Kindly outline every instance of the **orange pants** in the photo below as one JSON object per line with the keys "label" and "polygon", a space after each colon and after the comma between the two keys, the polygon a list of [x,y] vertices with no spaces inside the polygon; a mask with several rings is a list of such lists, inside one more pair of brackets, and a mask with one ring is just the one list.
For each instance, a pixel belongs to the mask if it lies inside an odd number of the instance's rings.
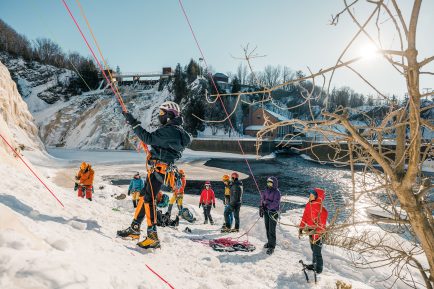
{"label": "orange pants", "polygon": [[[79,186],[78,191],[78,197],[84,198],[85,196],[87,199],[91,199],[92,198],[92,194],[93,186],[91,185],[89,186]],[[84,193],[83,188],[85,188],[85,192]]]}
{"label": "orange pants", "polygon": [[154,172],[150,174],[149,178],[146,183],[144,189],[142,189],[140,197],[134,214],[134,218],[133,222],[141,224],[146,216],[146,220],[148,228],[155,226],[157,221],[156,210],[156,203],[157,195],[162,185],[162,180],[164,180],[164,175],[157,172]]}

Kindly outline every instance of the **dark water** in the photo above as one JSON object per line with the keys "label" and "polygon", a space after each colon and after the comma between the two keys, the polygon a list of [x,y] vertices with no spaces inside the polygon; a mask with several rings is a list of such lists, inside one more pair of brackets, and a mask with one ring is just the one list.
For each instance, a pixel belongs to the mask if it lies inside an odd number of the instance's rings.
{"label": "dark water", "polygon": [[[298,156],[280,156],[272,160],[249,160],[250,166],[255,177],[260,190],[265,190],[266,180],[269,176],[273,176],[277,177],[282,195],[307,197],[304,190],[310,187],[319,187],[326,190],[326,196],[325,205],[329,210],[331,218],[336,208],[344,206],[346,196],[350,196],[351,186],[351,174],[349,169],[317,164],[303,159]],[[245,160],[223,159],[213,159],[204,164],[208,166],[216,167],[228,170],[228,175],[233,170],[239,171],[249,175],[249,178],[243,180],[244,190],[243,201],[245,205],[259,206],[260,196],[258,190],[246,164]],[[203,183],[189,179],[186,190],[189,193],[199,194]],[[223,195],[223,186],[222,182],[211,182],[215,192],[221,199]],[[304,207],[304,205],[282,201],[282,211],[297,208]]]}
{"label": "dark water", "polygon": [[[325,205],[332,217],[337,208],[344,206],[346,198],[350,198],[351,188],[351,174],[349,168],[339,168],[327,165],[321,165],[304,159],[298,156],[280,156],[271,160],[248,160],[260,190],[264,190],[267,177],[272,176],[277,177],[282,195],[308,197],[304,192],[306,188],[313,187],[319,187],[326,190],[326,196]],[[259,206],[260,196],[258,190],[246,164],[245,160],[241,159],[212,159],[205,163],[206,166],[215,167],[227,170],[227,174],[230,174],[233,170],[245,173],[250,176],[243,180],[244,189],[243,202],[244,205]],[[188,178],[185,193],[199,196],[205,182],[189,179]],[[216,194],[216,197],[222,200],[224,189],[223,183],[219,181],[211,181],[211,184]],[[282,201],[282,210],[284,211],[305,206],[302,204]],[[113,185],[128,185],[130,180],[112,180]],[[340,217],[344,217],[347,212],[341,210]]]}

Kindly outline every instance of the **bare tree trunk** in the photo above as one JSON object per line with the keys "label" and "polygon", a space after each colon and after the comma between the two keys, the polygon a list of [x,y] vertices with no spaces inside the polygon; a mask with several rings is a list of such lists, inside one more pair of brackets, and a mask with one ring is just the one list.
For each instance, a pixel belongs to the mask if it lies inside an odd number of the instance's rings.
{"label": "bare tree trunk", "polygon": [[417,60],[416,39],[416,28],[422,0],[416,0],[413,6],[412,15],[409,27],[408,48],[406,52],[406,57],[408,61],[408,69],[406,73],[407,88],[409,93],[409,119],[410,135],[409,154],[408,169],[400,185],[394,188],[403,209],[407,211],[408,216],[413,229],[426,255],[430,269],[430,280],[434,283],[434,230],[429,221],[432,216],[426,216],[423,206],[419,203],[417,198],[412,189],[416,183],[419,170],[421,149],[420,97],[419,82],[419,64]]}

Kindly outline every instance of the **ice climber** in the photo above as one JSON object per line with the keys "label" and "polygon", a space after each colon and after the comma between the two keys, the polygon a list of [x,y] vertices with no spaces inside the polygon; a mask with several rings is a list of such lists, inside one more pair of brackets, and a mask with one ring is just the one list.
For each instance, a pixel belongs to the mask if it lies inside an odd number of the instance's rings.
{"label": "ice climber", "polygon": [[[222,181],[224,185],[224,201],[223,201],[225,206],[224,209],[224,214],[230,207],[230,176],[228,175],[223,175],[222,180]],[[231,212],[228,216],[228,222],[229,228],[231,227],[233,220],[233,212]],[[226,227],[226,223],[224,223],[222,227],[222,229]]]}
{"label": "ice climber", "polygon": [[310,245],[313,254],[312,259],[314,264],[307,265],[307,269],[311,270],[315,270],[318,275],[323,271],[323,260],[321,251],[322,249],[322,239],[325,233],[328,214],[328,210],[322,205],[325,198],[325,190],[318,188],[309,188],[306,193],[309,194],[309,200],[305,207],[305,208],[299,227],[299,237],[304,233],[309,235]]}
{"label": "ice climber", "polygon": [[[232,232],[239,232],[240,222],[240,217],[239,217],[241,205],[242,204],[243,186],[242,182],[239,179],[238,173],[234,172],[231,175],[232,181],[230,185],[230,202],[228,210],[225,211],[225,221],[226,227],[221,230],[223,233]],[[235,225],[234,229],[231,229],[231,225],[229,223],[229,217],[232,212],[234,216]]]}
{"label": "ice climber", "polygon": [[134,176],[130,183],[128,190],[128,195],[131,195],[132,193],[132,200],[134,208],[135,208],[137,207],[138,199],[139,201],[140,191],[143,189],[144,185],[143,179],[140,177],[140,173],[138,171]]}
{"label": "ice climber", "polygon": [[205,186],[201,193],[199,205],[199,209],[202,205],[203,208],[205,221],[204,220],[204,224],[207,224],[209,219],[210,224],[213,225],[214,223],[213,219],[211,215],[211,207],[212,205],[215,209],[215,194],[211,187],[211,185],[209,181],[205,181]]}
{"label": "ice climber", "polygon": [[273,253],[276,245],[276,226],[280,208],[280,204],[281,194],[278,188],[278,182],[277,178],[273,177],[269,177],[267,180],[266,188],[261,194],[261,201],[259,211],[259,215],[264,218],[265,225],[267,238],[267,242],[263,247],[267,249],[266,253],[270,255]]}
{"label": "ice climber", "polygon": [[147,237],[136,245],[145,248],[160,248],[160,243],[157,233],[156,195],[159,191],[167,175],[171,173],[175,162],[181,157],[184,150],[191,142],[191,137],[182,127],[183,120],[180,114],[180,109],[179,105],[171,101],[165,101],[159,108],[159,114],[158,118],[162,126],[153,132],[149,132],[139,125],[142,124],[128,112],[123,113],[126,119],[127,123],[131,125],[138,138],[146,144],[152,146],[148,158],[148,168],[146,184],[140,193],[139,201],[131,225],[126,229],[118,231],[117,234],[122,237],[130,237],[134,239],[139,239],[141,224],[146,215],[147,231]]}
{"label": "ice climber", "polygon": [[168,210],[167,212],[170,218],[173,205],[176,201],[178,209],[178,216],[180,216],[183,208],[183,200],[184,192],[186,184],[186,176],[184,170],[180,169],[179,171],[180,183],[180,187],[176,186],[172,188],[173,192],[173,194],[171,198],[170,198]]}
{"label": "ice climber", "polygon": [[82,162],[80,169],[75,177],[76,181],[75,185],[75,189],[78,189],[78,197],[84,198],[85,197],[90,201],[92,201],[93,184],[94,176],[94,171],[91,167],[91,165],[85,162]]}

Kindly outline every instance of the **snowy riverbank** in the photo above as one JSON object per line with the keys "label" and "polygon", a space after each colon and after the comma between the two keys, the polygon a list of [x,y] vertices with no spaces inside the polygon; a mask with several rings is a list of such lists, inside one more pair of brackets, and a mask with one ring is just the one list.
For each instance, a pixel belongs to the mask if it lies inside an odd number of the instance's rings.
{"label": "snowy riverbank", "polygon": [[[110,196],[125,191],[104,181],[105,176],[125,174],[127,166],[133,170],[138,163],[115,165],[108,158],[94,164],[97,174],[94,199],[92,203],[77,198],[71,187],[75,163],[56,159],[34,152],[29,156],[36,170],[53,190],[66,207],[61,207],[21,164],[0,164],[0,176],[3,180],[0,195],[0,288],[170,288],[145,266],[148,265],[176,288],[304,288],[308,287],[298,263],[298,259],[309,260],[311,254],[307,239],[298,240],[296,227],[278,226],[278,245],[273,256],[266,255],[262,248],[265,241],[265,230],[261,219],[249,234],[249,239],[257,248],[253,253],[220,253],[190,239],[209,239],[221,237],[219,230],[223,221],[222,214],[223,207],[219,202],[212,212],[218,226],[202,225],[203,218],[195,196],[186,196],[185,202],[198,218],[198,223],[191,225],[182,220],[178,230],[160,227],[159,232],[163,249],[149,252],[137,250],[134,242],[115,238],[115,231],[130,225],[133,208],[129,199],[117,201]],[[391,284],[381,281],[387,277],[387,269],[366,270],[354,269],[343,251],[329,246],[324,246],[325,269],[316,288],[334,288],[338,279],[352,284],[354,288],[383,288]],[[189,174],[197,178],[204,174],[204,170],[214,170],[203,166],[203,160],[191,157],[183,160],[183,166],[188,166]],[[244,232],[252,226],[257,219],[257,209],[245,206],[241,210],[241,231]],[[300,217],[301,209],[288,211],[282,218],[282,222],[296,224]],[[191,235],[183,232],[186,226],[192,229]],[[216,169],[214,173],[220,177],[221,172]]]}

